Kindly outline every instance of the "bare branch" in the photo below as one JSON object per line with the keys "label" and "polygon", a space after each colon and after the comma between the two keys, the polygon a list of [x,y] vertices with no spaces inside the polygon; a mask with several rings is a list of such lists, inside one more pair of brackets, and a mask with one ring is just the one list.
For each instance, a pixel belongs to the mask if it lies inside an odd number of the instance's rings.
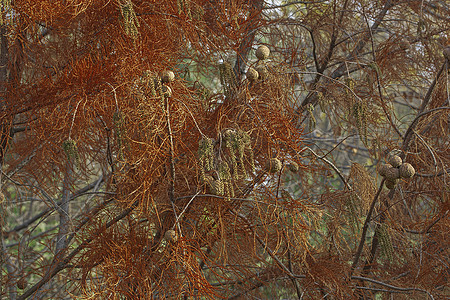
{"label": "bare branch", "polygon": [[270,6],[266,7],[263,7],[264,10],[276,9],[285,7],[293,5],[302,4],[306,4],[304,5],[311,4],[315,4],[325,2],[328,0],[318,0],[316,1],[295,1],[279,5]]}
{"label": "bare branch", "polygon": [[407,292],[412,291],[419,291],[427,294],[430,298],[434,300],[434,298],[432,295],[432,294],[425,290],[417,288],[403,288],[391,285],[380,281],[365,277],[357,276],[351,276],[352,279],[365,281],[377,284],[391,289],[397,291],[403,291]]}

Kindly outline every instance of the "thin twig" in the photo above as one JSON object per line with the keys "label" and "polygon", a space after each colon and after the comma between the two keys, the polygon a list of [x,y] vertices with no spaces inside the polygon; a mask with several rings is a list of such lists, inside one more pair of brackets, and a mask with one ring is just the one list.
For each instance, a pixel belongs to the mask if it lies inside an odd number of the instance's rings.
{"label": "thin twig", "polygon": [[[340,78],[342,76],[347,73],[346,62],[351,60],[357,58],[360,53],[364,48],[369,38],[369,33],[360,39],[358,43],[350,54],[346,58],[343,63],[342,63],[331,73],[330,77],[334,79]],[[392,1],[388,0],[384,5],[383,9],[381,11],[375,19],[370,29],[371,33],[372,32],[376,31],[379,26],[389,10],[395,5]],[[313,105],[317,104],[318,98],[316,93],[309,93],[306,97],[302,102],[300,107],[296,112],[303,112],[309,104],[313,104]]]}
{"label": "thin twig", "polygon": [[351,279],[353,279],[365,281],[373,283],[384,286],[397,291],[403,291],[407,292],[410,291],[419,291],[427,294],[430,298],[434,300],[434,298],[432,295],[432,294],[425,290],[418,288],[403,288],[391,285],[377,280],[365,277],[359,276],[351,276]]}
{"label": "thin twig", "polygon": [[[54,210],[55,209],[49,208],[48,208],[26,221],[21,224],[16,226],[12,229],[6,232],[8,234],[19,231],[26,228],[39,219],[48,213]],[[82,188],[77,191],[70,197],[70,201],[71,201],[77,198],[90,193],[86,192],[88,191],[95,187],[99,183],[104,181],[104,180],[103,176],[96,181]],[[101,192],[95,192],[95,194],[109,194],[111,195],[115,193]],[[58,206],[62,204],[59,202],[55,204]]]}
{"label": "thin twig", "polygon": [[185,212],[194,199],[198,196],[201,191],[198,191],[190,200],[186,205],[180,214],[178,215],[174,224],[172,227],[173,230],[177,224],[178,224],[179,220]]}
{"label": "thin twig", "polygon": [[[46,283],[57,274],[66,267],[69,262],[82,250],[88,246],[90,242],[96,238],[99,234],[93,234],[92,237],[85,240],[69,254],[62,260],[57,265],[53,266],[53,269],[49,272],[45,274],[43,278],[29,289],[16,300],[24,300],[33,294]],[[130,213],[138,206],[139,200],[136,200],[131,206],[106,224],[102,230],[104,230],[110,227],[125,217]]]}
{"label": "thin twig", "polygon": [[327,156],[337,148],[341,144],[347,139],[350,137],[355,136],[355,134],[350,134],[352,135],[349,135],[344,138],[340,141],[326,153],[319,158],[322,159],[326,157]]}
{"label": "thin twig", "polygon": [[169,196],[171,203],[174,203],[174,194],[175,172],[174,150],[173,136],[171,128],[170,117],[169,100],[165,97],[164,96],[166,106],[165,111],[167,126],[168,130],[168,134],[170,145],[170,175],[171,175],[169,187]]}
{"label": "thin twig", "polygon": [[320,156],[314,152],[311,148],[307,147],[304,147],[304,149],[306,149],[310,151],[315,157],[323,161],[332,167],[333,169],[338,175],[349,191],[351,191],[353,190],[351,186],[350,186],[345,178],[340,171],[332,162],[325,158]]}
{"label": "thin twig", "polygon": [[328,0],[322,0],[318,1],[297,1],[289,2],[284,4],[269,6],[263,8],[263,10],[265,10],[276,9],[285,7],[298,4],[303,4],[305,5],[310,4],[314,4],[321,3],[326,1]]}
{"label": "thin twig", "polygon": [[435,156],[433,151],[428,144],[417,132],[413,131],[416,136],[420,139],[426,148],[427,148],[431,155],[432,156],[435,169],[435,174],[437,174],[438,170],[437,161],[436,156]]}
{"label": "thin twig", "polygon": [[[423,116],[424,111],[429,102],[431,98],[432,93],[436,84],[444,69],[446,64],[446,62],[444,62],[430,86],[425,96],[421,106],[416,117],[412,123],[411,123],[404,136],[402,149],[405,151],[409,148],[409,144],[411,140],[412,136],[413,130],[417,124],[420,117]],[[434,111],[433,109],[428,111],[428,113]]]}
{"label": "thin twig", "polygon": [[69,140],[71,138],[71,134],[75,120],[76,115],[78,108],[78,107],[81,102],[81,99],[77,104],[75,108],[75,110],[73,114],[71,124],[69,130],[68,136]]}
{"label": "thin twig", "polygon": [[245,221],[249,226],[253,233],[255,238],[267,252],[271,258],[275,260],[275,261],[286,273],[289,277],[294,278],[306,278],[306,276],[305,275],[301,275],[295,274],[289,270],[289,269],[277,256],[268,246],[259,236],[251,225],[251,222],[243,215],[232,210],[231,211],[231,212]]}
{"label": "thin twig", "polygon": [[[400,131],[396,125],[395,125],[389,112],[386,106],[381,88],[381,84],[380,77],[378,72],[378,68],[375,68],[375,75],[377,82],[377,89],[379,94],[381,106],[391,126],[397,134],[401,137],[402,137],[402,135]],[[365,14],[366,13],[363,13],[364,19],[366,22],[366,24],[370,34],[371,47],[371,51],[373,59],[373,63],[376,65],[377,64],[375,52],[375,48],[373,36],[369,23]]]}
{"label": "thin twig", "polygon": [[378,292],[395,293],[399,293],[410,294],[410,292],[408,291],[404,291],[390,290],[378,288],[373,288],[361,286],[357,286],[354,288],[359,289],[373,291]]}
{"label": "thin twig", "polygon": [[[4,237],[0,236],[1,245],[2,247],[0,255],[3,262],[6,266],[6,270],[9,278],[14,284],[10,284],[8,287],[9,292],[9,296],[11,300],[15,300],[17,296],[17,291],[15,285],[16,281],[18,277],[17,271],[17,267],[15,265],[12,261],[9,254],[8,253],[5,245],[3,242],[3,238]],[[3,270],[0,271],[3,272]],[[1,292],[0,295],[1,297]]]}
{"label": "thin twig", "polygon": [[61,208],[45,191],[45,190],[38,186],[27,184],[20,183],[14,180],[5,173],[4,172],[3,170],[0,170],[1,173],[10,181],[14,184],[20,186],[28,187],[37,189],[38,190],[39,190],[46,200],[52,204],[54,208],[58,213],[63,214],[65,213]]}
{"label": "thin twig", "polygon": [[195,125],[197,129],[201,135],[201,136],[205,136],[204,133],[203,133],[198,125],[198,124],[194,116],[189,108],[186,104],[179,100],[175,99],[178,102],[184,106],[187,110],[191,116]]}
{"label": "thin twig", "polygon": [[449,211],[447,210],[446,212],[439,217],[429,225],[424,230],[420,231],[411,230],[407,229],[403,229],[403,231],[413,234],[425,234],[429,233],[430,229],[435,225],[442,219],[448,215]]}

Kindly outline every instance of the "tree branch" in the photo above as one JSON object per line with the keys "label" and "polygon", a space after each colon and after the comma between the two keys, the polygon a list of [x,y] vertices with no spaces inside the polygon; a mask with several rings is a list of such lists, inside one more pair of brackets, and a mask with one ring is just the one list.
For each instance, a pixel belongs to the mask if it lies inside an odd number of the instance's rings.
{"label": "tree branch", "polygon": [[357,276],[351,276],[351,279],[353,279],[365,281],[373,283],[387,287],[393,290],[400,291],[406,291],[404,292],[411,291],[419,291],[427,294],[430,298],[434,300],[434,298],[432,295],[432,294],[425,290],[418,288],[403,288],[391,285],[380,281],[365,277]]}
{"label": "tree branch", "polygon": [[237,52],[237,56],[234,68],[234,73],[236,77],[237,82],[240,82],[241,77],[244,72],[246,65],[247,58],[256,35],[257,27],[259,22],[261,18],[261,14],[262,6],[264,2],[263,0],[256,0],[252,2],[250,12],[250,14],[253,19],[248,25],[246,29],[246,33],[245,37],[240,44]]}
{"label": "tree branch", "polygon": [[[89,238],[85,240],[76,248],[69,254],[57,264],[52,266],[52,269],[47,272],[42,279],[20,296],[17,300],[23,300],[27,298],[32,295],[52,278],[67,266],[68,263],[82,250],[88,246],[90,242],[94,240],[97,236],[97,234],[93,234],[93,237]],[[117,223],[119,221],[124,218],[130,213],[138,206],[139,200],[137,200],[127,209],[126,209],[112,220],[106,223],[104,229],[106,229]]]}
{"label": "tree branch", "polygon": [[[341,63],[340,66],[333,71],[330,77],[336,79],[346,74],[346,69],[347,67],[346,62],[357,57],[363,49],[367,43],[370,37],[370,33],[367,33],[358,43],[355,47],[353,51],[348,55],[344,62]],[[370,32],[375,32],[388,12],[394,5],[391,0],[388,0],[379,14],[376,18],[370,29]],[[306,108],[310,104],[316,105],[318,100],[317,93],[313,92],[308,94],[304,100],[302,101],[301,106],[296,112],[302,113]]]}
{"label": "tree branch", "polygon": [[322,0],[318,1],[296,1],[283,4],[279,5],[269,6],[261,8],[264,10],[276,9],[285,7],[298,4],[306,4],[304,5],[311,4],[315,4],[325,2],[328,0]]}
{"label": "tree branch", "polygon": [[[31,218],[32,219],[27,220],[21,224],[16,226],[12,229],[6,232],[6,234],[8,234],[19,231],[26,228],[42,217],[50,212],[56,210],[53,208],[47,208],[40,213]],[[77,191],[70,197],[70,201],[71,201],[77,198],[86,194],[90,190],[95,187],[99,184],[104,181],[104,177],[102,176],[96,181],[95,181],[88,185],[82,188]],[[107,192],[96,192],[96,194],[104,194]],[[61,205],[61,201],[56,203],[56,205],[60,206]]]}

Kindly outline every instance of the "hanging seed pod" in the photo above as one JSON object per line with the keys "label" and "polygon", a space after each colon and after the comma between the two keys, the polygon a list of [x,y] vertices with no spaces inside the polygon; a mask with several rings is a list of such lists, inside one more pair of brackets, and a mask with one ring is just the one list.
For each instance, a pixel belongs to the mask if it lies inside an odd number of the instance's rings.
{"label": "hanging seed pod", "polygon": [[220,196],[224,195],[224,183],[220,180],[214,180],[210,182],[209,181],[208,188],[209,193],[215,195]]}
{"label": "hanging seed pod", "polygon": [[409,178],[413,177],[415,173],[415,169],[414,168],[411,164],[407,163],[403,163],[399,168],[399,173],[402,178]]}
{"label": "hanging seed pod", "polygon": [[201,167],[202,175],[203,177],[205,171],[209,171],[213,168],[214,162],[214,143],[215,143],[214,139],[206,137],[204,137],[199,141],[198,154],[199,162]]}
{"label": "hanging seed pod", "polygon": [[258,48],[255,53],[256,57],[260,60],[264,60],[268,58],[270,54],[270,49],[266,46],[263,45],[259,47]]}
{"label": "hanging seed pod", "polygon": [[390,164],[395,168],[396,168],[400,167],[402,163],[402,158],[401,160],[400,156],[396,155],[393,155],[389,157],[388,162]]}
{"label": "hanging seed pod", "polygon": [[265,169],[267,172],[272,174],[277,172],[281,170],[282,166],[282,164],[280,160],[276,158],[273,158],[268,161],[267,161],[265,165]]}
{"label": "hanging seed pod", "polygon": [[385,186],[389,189],[391,190],[395,188],[396,184],[398,183],[398,179],[394,179],[396,180],[386,180],[385,182]]}
{"label": "hanging seed pod", "polygon": [[173,243],[177,241],[178,237],[176,231],[174,230],[167,230],[164,235],[165,239],[169,242],[173,242]]}
{"label": "hanging seed pod", "polygon": [[210,175],[206,175],[202,178],[201,179],[202,184],[206,184],[207,185],[212,184],[210,183],[214,181],[214,178]]}
{"label": "hanging seed pod", "polygon": [[388,226],[384,223],[379,226],[378,225],[375,231],[375,235],[378,237],[381,253],[384,256],[389,260],[392,261],[393,257],[394,251],[392,244],[392,240],[390,235],[389,233]]}
{"label": "hanging seed pod", "polygon": [[289,170],[294,173],[297,173],[299,169],[299,165],[295,162],[291,162],[288,166]]}
{"label": "hanging seed pod", "polygon": [[236,87],[237,83],[233,69],[230,63],[226,62],[219,64],[219,72],[220,80],[222,87],[223,87],[225,96],[228,97],[232,95],[233,91]]}
{"label": "hanging seed pod", "polygon": [[254,68],[250,67],[247,72],[246,75],[248,80],[253,82],[254,81],[258,79],[259,75],[258,73]]}
{"label": "hanging seed pod", "polygon": [[444,47],[443,54],[447,61],[448,62],[450,63],[450,46],[447,46],[445,49]]}
{"label": "hanging seed pod", "polygon": [[399,178],[400,178],[400,176],[399,169],[393,167],[386,170],[385,174],[385,178],[388,180],[395,180]]}
{"label": "hanging seed pod", "polygon": [[160,75],[162,82],[165,83],[173,82],[175,78],[175,73],[169,70],[164,70]]}
{"label": "hanging seed pod", "polygon": [[352,112],[354,119],[355,117],[356,126],[360,135],[361,141],[366,144],[368,143],[368,116],[367,111],[368,113],[367,103],[361,101],[357,101],[353,106],[352,108]]}
{"label": "hanging seed pod", "polygon": [[269,74],[269,72],[266,66],[262,65],[256,68],[256,72],[258,73],[258,78],[263,80],[268,78]]}
{"label": "hanging seed pod", "polygon": [[410,49],[411,47],[411,46],[408,40],[404,39],[402,39],[400,40],[398,45],[401,50],[406,51]]}
{"label": "hanging seed pod", "polygon": [[224,140],[231,140],[236,134],[236,130],[232,129],[227,129],[223,132],[223,136]]}
{"label": "hanging seed pod", "polygon": [[385,164],[383,165],[382,165],[378,172],[379,172],[380,175],[384,177],[386,176],[386,172],[390,169],[393,168],[391,164]]}
{"label": "hanging seed pod", "polygon": [[65,141],[64,141],[62,146],[63,146],[64,151],[68,159],[68,160],[72,160],[73,158],[77,163],[79,159],[78,150],[78,149],[75,141],[70,138]]}
{"label": "hanging seed pod", "polygon": [[121,1],[121,9],[123,20],[125,33],[133,38],[137,37],[139,33],[138,31],[138,27],[140,27],[139,21],[135,12],[133,6],[132,2],[129,0],[124,0],[126,1]]}
{"label": "hanging seed pod", "polygon": [[229,164],[225,161],[220,161],[218,164],[217,173],[218,171],[219,179],[222,180],[224,182],[226,182],[232,179],[232,175],[231,170]]}

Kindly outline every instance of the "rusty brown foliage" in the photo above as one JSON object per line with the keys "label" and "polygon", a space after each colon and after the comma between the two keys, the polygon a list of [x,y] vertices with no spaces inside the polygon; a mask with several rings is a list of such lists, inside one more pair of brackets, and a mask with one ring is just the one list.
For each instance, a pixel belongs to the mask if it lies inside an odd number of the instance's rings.
{"label": "rusty brown foliage", "polygon": [[[1,261],[0,297],[14,299],[245,299],[249,298],[348,299],[443,299],[448,293],[448,260],[449,84],[449,8],[445,1],[349,1],[177,0],[52,1],[2,0],[0,7],[0,65]],[[396,154],[416,169],[413,178],[398,178],[389,190],[387,180],[377,172]],[[254,52],[263,44],[272,52],[266,60],[258,60]],[[258,79],[244,75],[251,67],[258,72]]]}

